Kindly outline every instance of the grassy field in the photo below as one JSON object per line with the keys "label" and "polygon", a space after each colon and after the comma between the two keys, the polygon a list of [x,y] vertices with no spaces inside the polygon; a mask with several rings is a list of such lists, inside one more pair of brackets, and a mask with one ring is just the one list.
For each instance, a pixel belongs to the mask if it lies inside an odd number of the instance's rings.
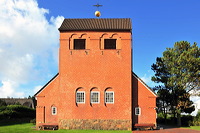
{"label": "grassy field", "polygon": [[180,128],[185,128],[190,129],[199,130],[200,132],[200,126],[193,126],[189,127],[182,127]]}
{"label": "grassy field", "polygon": [[131,131],[115,131],[99,130],[63,130],[47,131],[48,130],[42,131],[38,131],[34,129],[34,125],[30,123],[24,123],[22,124],[5,125],[1,125],[0,128],[0,133],[131,133]]}
{"label": "grassy field", "polygon": [[[44,130],[46,131],[39,131],[34,129],[35,125],[34,125],[30,123],[24,123],[22,124],[17,124],[5,125],[1,125],[0,123],[0,133],[131,133],[131,131],[111,131],[109,130],[110,131],[104,130],[60,130],[50,131]],[[193,126],[189,127],[182,127],[180,128],[184,128],[198,130],[200,131],[200,126]]]}

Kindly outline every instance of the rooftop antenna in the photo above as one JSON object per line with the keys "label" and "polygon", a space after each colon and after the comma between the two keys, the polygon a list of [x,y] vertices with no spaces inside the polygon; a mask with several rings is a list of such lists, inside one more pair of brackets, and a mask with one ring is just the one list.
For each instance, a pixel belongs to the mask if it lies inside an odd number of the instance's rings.
{"label": "rooftop antenna", "polygon": [[98,8],[104,6],[97,3],[96,5],[92,5],[97,7],[97,11],[95,11],[95,15],[96,17],[100,17],[101,15],[100,11],[98,11]]}

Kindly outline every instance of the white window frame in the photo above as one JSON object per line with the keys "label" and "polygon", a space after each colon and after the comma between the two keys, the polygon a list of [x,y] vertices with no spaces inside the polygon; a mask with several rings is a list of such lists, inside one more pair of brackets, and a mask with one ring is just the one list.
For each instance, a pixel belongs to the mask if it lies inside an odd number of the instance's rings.
{"label": "white window frame", "polygon": [[[57,107],[54,106],[52,107],[51,108],[52,115],[57,115]],[[55,111],[55,112],[54,113],[54,111]]]}
{"label": "white window frame", "polygon": [[[80,104],[84,104],[85,102],[85,91],[77,91],[76,94],[76,103]],[[83,93],[84,94],[83,97],[84,95],[83,99],[84,101],[83,102],[79,102],[77,96],[78,93]]]}
{"label": "white window frame", "polygon": [[[106,91],[105,94],[105,103],[108,104],[114,104],[114,91]],[[107,101],[106,93],[107,95],[109,93],[113,93],[113,101],[111,102]]]}
{"label": "white window frame", "polygon": [[[90,100],[91,103],[100,103],[100,92],[98,91],[91,91]],[[92,100],[92,95],[93,93],[97,93],[98,95],[98,101],[97,102],[93,101]]]}
{"label": "white window frame", "polygon": [[141,115],[141,108],[139,107],[135,107],[135,115]]}

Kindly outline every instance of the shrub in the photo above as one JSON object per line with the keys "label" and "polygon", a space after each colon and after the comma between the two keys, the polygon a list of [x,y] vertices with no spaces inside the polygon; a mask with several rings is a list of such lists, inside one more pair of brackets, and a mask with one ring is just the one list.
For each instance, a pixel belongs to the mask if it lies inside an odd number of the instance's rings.
{"label": "shrub", "polygon": [[18,118],[35,118],[35,110],[31,108],[26,107],[21,105],[7,105],[9,106],[4,106],[0,107],[0,118],[3,119]]}
{"label": "shrub", "polygon": [[0,108],[0,112],[1,112],[7,108],[6,106],[1,106]]}
{"label": "shrub", "polygon": [[189,122],[189,126],[200,126],[200,111],[199,111],[192,121]]}
{"label": "shrub", "polygon": [[6,102],[5,101],[0,99],[0,108],[2,106],[6,106]]}
{"label": "shrub", "polygon": [[190,115],[182,115],[181,118],[181,125],[184,126],[190,126],[190,121],[194,121],[193,120],[194,117]]}
{"label": "shrub", "polygon": [[[170,124],[168,123],[173,124],[174,122],[174,121],[171,116],[172,115],[168,114],[158,113],[157,116],[157,123],[162,124]],[[165,116],[166,114],[166,120],[165,118],[164,114]]]}
{"label": "shrub", "polygon": [[31,120],[30,121],[31,124],[32,122],[35,126],[36,122],[36,119],[35,118]]}
{"label": "shrub", "polygon": [[200,112],[199,110],[195,118],[200,119]]}

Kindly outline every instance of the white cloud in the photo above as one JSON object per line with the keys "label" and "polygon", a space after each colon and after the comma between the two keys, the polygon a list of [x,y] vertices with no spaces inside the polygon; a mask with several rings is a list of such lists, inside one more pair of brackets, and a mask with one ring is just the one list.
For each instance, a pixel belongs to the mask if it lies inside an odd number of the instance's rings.
{"label": "white cloud", "polygon": [[0,88],[0,97],[8,97],[12,96],[13,97],[23,97],[24,95],[24,93],[22,92],[15,92],[17,91],[13,88],[15,88],[19,85],[18,84],[12,81],[2,81],[2,86]]}
{"label": "white cloud", "polygon": [[200,97],[198,96],[191,96],[190,98],[193,102],[195,107],[195,111],[192,112],[191,115],[196,116],[197,113],[200,109]]}
{"label": "white cloud", "polygon": [[151,83],[152,81],[151,80],[151,76],[147,76],[147,74],[146,74],[142,77],[140,78],[147,84]]}
{"label": "white cloud", "polygon": [[43,86],[39,85],[40,86],[36,86],[34,89],[34,94],[38,92]]}
{"label": "white cloud", "polygon": [[55,64],[57,67],[58,57],[58,53],[59,35],[58,28],[61,24],[64,18],[61,16],[55,17],[51,17],[50,21],[47,20],[45,16],[49,11],[46,9],[38,7],[38,4],[36,0],[1,0],[0,3],[0,51],[0,59],[1,63],[0,68],[0,82],[2,82],[2,86],[0,88],[0,92],[5,93],[5,95],[0,93],[0,97],[8,97],[20,96],[20,97],[25,95],[23,91],[18,92],[22,84],[31,84],[32,81],[38,80],[42,77],[44,78],[48,73],[50,65]]}
{"label": "white cloud", "polygon": [[159,85],[161,84],[155,83],[151,80],[152,75],[148,72],[148,74],[146,74],[142,77],[141,78],[148,86],[153,88],[154,87]]}

